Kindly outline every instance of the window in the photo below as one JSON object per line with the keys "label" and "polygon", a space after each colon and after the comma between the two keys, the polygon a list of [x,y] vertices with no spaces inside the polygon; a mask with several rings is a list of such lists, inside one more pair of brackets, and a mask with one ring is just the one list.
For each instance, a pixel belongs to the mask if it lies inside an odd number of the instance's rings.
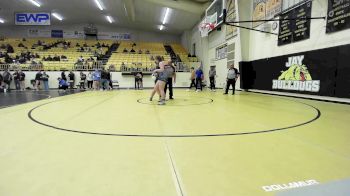
{"label": "window", "polygon": [[227,46],[226,44],[217,48],[216,49],[216,60],[218,60],[223,59],[227,57]]}
{"label": "window", "polygon": [[283,11],[288,9],[298,4],[308,1],[309,0],[283,0],[282,7],[282,9]]}

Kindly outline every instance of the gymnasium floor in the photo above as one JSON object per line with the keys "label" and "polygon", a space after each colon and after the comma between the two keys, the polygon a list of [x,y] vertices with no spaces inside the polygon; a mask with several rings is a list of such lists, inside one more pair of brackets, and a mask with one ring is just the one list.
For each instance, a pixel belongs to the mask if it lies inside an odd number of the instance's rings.
{"label": "gymnasium floor", "polygon": [[160,106],[148,101],[149,90],[140,91],[128,90],[105,92],[85,92],[37,101],[0,109],[0,196],[110,196],[138,195],[145,196],[170,196],[174,195],[199,196],[236,196],[279,195],[282,191],[267,191],[261,187],[272,185],[311,180],[323,184],[350,179],[350,105],[244,92],[239,92],[235,95],[223,96],[222,91],[212,92],[206,91],[198,93],[175,89],[175,100],[168,101],[167,106]]}

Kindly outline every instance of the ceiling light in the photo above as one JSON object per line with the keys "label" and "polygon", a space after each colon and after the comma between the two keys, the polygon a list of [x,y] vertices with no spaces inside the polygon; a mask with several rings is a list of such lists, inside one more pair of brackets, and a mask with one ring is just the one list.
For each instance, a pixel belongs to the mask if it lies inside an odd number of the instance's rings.
{"label": "ceiling light", "polygon": [[106,20],[107,19],[109,23],[113,23],[113,20],[111,16],[106,16]]}
{"label": "ceiling light", "polygon": [[124,3],[124,8],[126,15],[127,16],[128,16],[128,12]]}
{"label": "ceiling light", "polygon": [[64,19],[59,15],[56,13],[52,13],[53,16],[57,19],[61,21]]}
{"label": "ceiling light", "polygon": [[4,20],[0,18],[0,23],[4,23]]}
{"label": "ceiling light", "polygon": [[94,0],[97,6],[101,11],[104,10],[102,6],[100,1],[98,0]]}
{"label": "ceiling light", "polygon": [[162,30],[166,27],[164,25],[160,25],[159,30],[163,31]]}
{"label": "ceiling light", "polygon": [[41,6],[37,1],[33,0],[27,0],[36,6],[38,7],[42,7]]}
{"label": "ceiling light", "polygon": [[162,25],[163,23],[163,25],[167,23],[169,16],[170,8],[166,8],[166,10],[163,20]]}

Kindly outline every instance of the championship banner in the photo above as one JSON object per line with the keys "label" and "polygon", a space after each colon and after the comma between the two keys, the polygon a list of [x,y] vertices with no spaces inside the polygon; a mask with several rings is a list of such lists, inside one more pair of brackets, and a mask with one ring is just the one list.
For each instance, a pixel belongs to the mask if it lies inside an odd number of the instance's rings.
{"label": "championship banner", "polygon": [[28,37],[35,38],[50,38],[52,33],[51,30],[43,30],[33,29],[29,29],[28,32]]}
{"label": "championship banner", "polygon": [[[266,0],[254,0],[253,3],[253,9],[252,20],[265,20],[266,18]],[[253,22],[252,27],[254,28],[258,26],[264,22]]]}
{"label": "championship banner", "polygon": [[98,39],[105,39],[122,40],[131,40],[131,36],[130,33],[123,33],[107,32],[99,32],[98,35]]}
{"label": "championship banner", "polygon": [[[236,0],[227,0],[226,5],[228,6],[226,7],[227,13],[226,20],[227,22],[231,22],[236,21],[237,16],[236,5]],[[226,39],[229,39],[237,35],[237,27],[232,26],[230,25],[226,25]]]}
{"label": "championship banner", "polygon": [[74,38],[81,39],[85,38],[84,32],[82,31],[63,31],[63,38]]}
{"label": "championship banner", "polygon": [[15,13],[15,25],[30,25],[35,26],[50,25],[51,23],[51,14],[49,13],[39,12],[41,13]]}
{"label": "championship banner", "polygon": [[63,38],[63,30],[52,30],[51,33],[51,37],[54,38]]}
{"label": "championship banner", "polygon": [[328,6],[326,32],[326,33],[330,33],[339,31],[350,28],[350,0],[328,0]]}
{"label": "championship banner", "polygon": [[[278,42],[278,46],[279,46],[292,43],[298,41],[309,39],[310,35],[310,28],[311,20],[305,19],[306,18],[311,18],[312,2],[308,2],[295,8],[285,13],[281,14],[281,19],[279,27]],[[295,20],[286,20],[288,19],[297,19]]]}
{"label": "championship banner", "polygon": [[241,89],[253,89],[274,91],[291,92],[305,94],[339,97],[345,97],[350,98],[350,69],[348,65],[350,58],[348,54],[350,53],[350,45],[344,45],[346,46],[341,46],[305,52],[275,57],[248,62],[240,62],[241,80]]}
{"label": "championship banner", "polygon": [[274,18],[275,15],[279,14],[282,10],[282,0],[267,0],[266,5],[266,19],[270,19]]}

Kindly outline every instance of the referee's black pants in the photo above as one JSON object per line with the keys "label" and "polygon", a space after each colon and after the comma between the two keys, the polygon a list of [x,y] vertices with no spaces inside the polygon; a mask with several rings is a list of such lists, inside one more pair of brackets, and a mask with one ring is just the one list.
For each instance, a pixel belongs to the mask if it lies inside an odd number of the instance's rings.
{"label": "referee's black pants", "polygon": [[229,88],[232,84],[233,92],[232,94],[235,94],[235,88],[236,80],[234,79],[228,79],[227,82],[225,94],[228,94]]}
{"label": "referee's black pants", "polygon": [[167,84],[165,86],[164,91],[166,95],[167,89],[168,87],[166,86],[169,86],[169,98],[172,99],[173,97],[173,79],[172,78],[168,78]]}

